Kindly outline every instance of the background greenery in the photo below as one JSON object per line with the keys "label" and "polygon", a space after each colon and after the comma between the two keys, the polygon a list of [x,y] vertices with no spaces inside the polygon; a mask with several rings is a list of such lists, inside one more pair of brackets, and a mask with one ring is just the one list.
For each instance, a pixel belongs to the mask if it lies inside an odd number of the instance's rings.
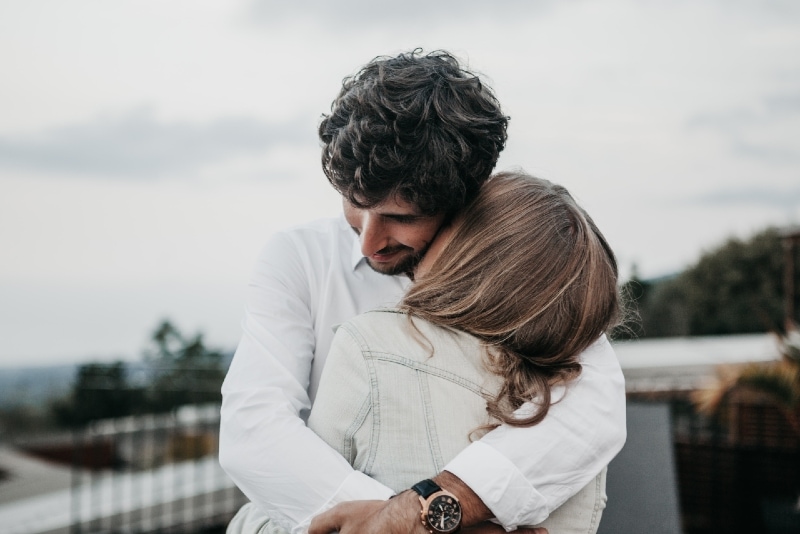
{"label": "background greenery", "polygon": [[[784,324],[783,283],[784,251],[779,231],[770,227],[747,240],[731,239],[715,249],[705,252],[696,263],[677,275],[651,280],[640,280],[635,274],[623,286],[633,318],[624,329],[617,330],[616,338],[639,337],[695,336],[782,331]],[[800,289],[800,278],[795,268],[795,287]],[[795,294],[795,322],[800,302]],[[794,250],[796,267],[798,264],[798,251]]]}
{"label": "background greenery", "polygon": [[150,346],[143,352],[143,365],[132,366],[121,361],[106,364],[100,363],[91,363],[79,366],[70,394],[50,404],[50,410],[56,424],[66,427],[79,427],[93,420],[148,413],[165,413],[185,404],[221,403],[220,387],[225,375],[225,354],[218,350],[205,347],[201,333],[189,338],[184,337],[172,323],[164,320],[153,332]]}

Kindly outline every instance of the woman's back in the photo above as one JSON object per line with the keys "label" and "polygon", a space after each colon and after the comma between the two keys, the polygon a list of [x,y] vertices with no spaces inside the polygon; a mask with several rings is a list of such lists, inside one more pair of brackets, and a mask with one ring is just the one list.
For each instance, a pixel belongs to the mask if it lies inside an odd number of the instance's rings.
{"label": "woman's back", "polygon": [[[438,473],[459,452],[468,445],[470,432],[489,422],[484,395],[494,393],[500,385],[500,378],[483,369],[482,348],[473,337],[463,333],[435,327],[424,321],[414,320],[419,332],[415,331],[405,314],[386,310],[365,313],[340,327],[323,375],[324,379],[309,420],[309,427],[345,457],[354,467],[397,491],[402,491],[420,480]],[[428,342],[435,348],[432,357]]]}
{"label": "woman's back", "polygon": [[[383,309],[359,316],[340,327],[326,364],[321,384],[308,425],[347,459],[354,467],[399,492],[441,471],[448,462],[470,443],[469,434],[489,421],[486,410],[486,396],[496,394],[502,380],[484,368],[484,349],[477,339],[467,334],[435,326],[415,318],[413,327],[406,314]],[[552,514],[544,524],[552,534],[572,532],[590,533],[596,531],[605,501],[605,469],[589,485]]]}

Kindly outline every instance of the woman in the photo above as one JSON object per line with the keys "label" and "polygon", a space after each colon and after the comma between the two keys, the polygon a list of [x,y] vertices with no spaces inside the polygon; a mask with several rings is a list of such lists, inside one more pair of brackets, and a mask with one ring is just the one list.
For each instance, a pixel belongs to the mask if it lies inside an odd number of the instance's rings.
{"label": "woman", "polygon": [[[341,326],[334,339],[308,425],[358,469],[399,492],[436,473],[477,435],[501,423],[517,426],[535,425],[545,417],[551,404],[568,392],[568,384],[580,375],[578,356],[618,320],[617,271],[614,255],[593,222],[563,187],[520,173],[502,173],[490,179],[472,204],[439,234],[419,266],[415,282],[397,309],[368,312]],[[604,503],[605,469],[592,482],[543,522],[551,534],[596,531]],[[250,510],[248,519],[239,516],[230,526],[248,531],[281,532],[267,521],[252,521],[256,513]]]}

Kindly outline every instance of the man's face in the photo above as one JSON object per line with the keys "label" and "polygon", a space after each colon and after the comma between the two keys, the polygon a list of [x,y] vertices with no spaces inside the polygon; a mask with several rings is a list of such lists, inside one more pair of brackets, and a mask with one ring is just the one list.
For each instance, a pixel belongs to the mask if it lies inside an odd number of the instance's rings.
{"label": "man's face", "polygon": [[444,214],[430,216],[421,214],[415,206],[397,197],[392,197],[380,204],[367,209],[356,207],[344,198],[343,203],[344,214],[347,221],[360,238],[361,252],[372,269],[380,273],[390,275],[410,273],[420,260],[437,233],[444,219]]}

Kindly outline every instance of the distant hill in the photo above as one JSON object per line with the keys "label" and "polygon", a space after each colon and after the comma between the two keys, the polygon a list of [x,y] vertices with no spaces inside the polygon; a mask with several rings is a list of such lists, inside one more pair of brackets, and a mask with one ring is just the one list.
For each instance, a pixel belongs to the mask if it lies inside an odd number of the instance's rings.
{"label": "distant hill", "polygon": [[68,393],[79,366],[78,364],[36,367],[0,368],[0,407],[4,408],[22,406],[36,406],[53,399],[64,396]]}
{"label": "distant hill", "polygon": [[[27,406],[40,406],[48,401],[62,397],[69,393],[79,368],[82,364],[60,365],[32,367],[0,368],[0,409],[5,408]],[[147,375],[148,364],[135,361],[126,363],[127,372],[131,375]],[[223,368],[227,369],[233,356],[233,352],[225,352],[223,356]]]}

